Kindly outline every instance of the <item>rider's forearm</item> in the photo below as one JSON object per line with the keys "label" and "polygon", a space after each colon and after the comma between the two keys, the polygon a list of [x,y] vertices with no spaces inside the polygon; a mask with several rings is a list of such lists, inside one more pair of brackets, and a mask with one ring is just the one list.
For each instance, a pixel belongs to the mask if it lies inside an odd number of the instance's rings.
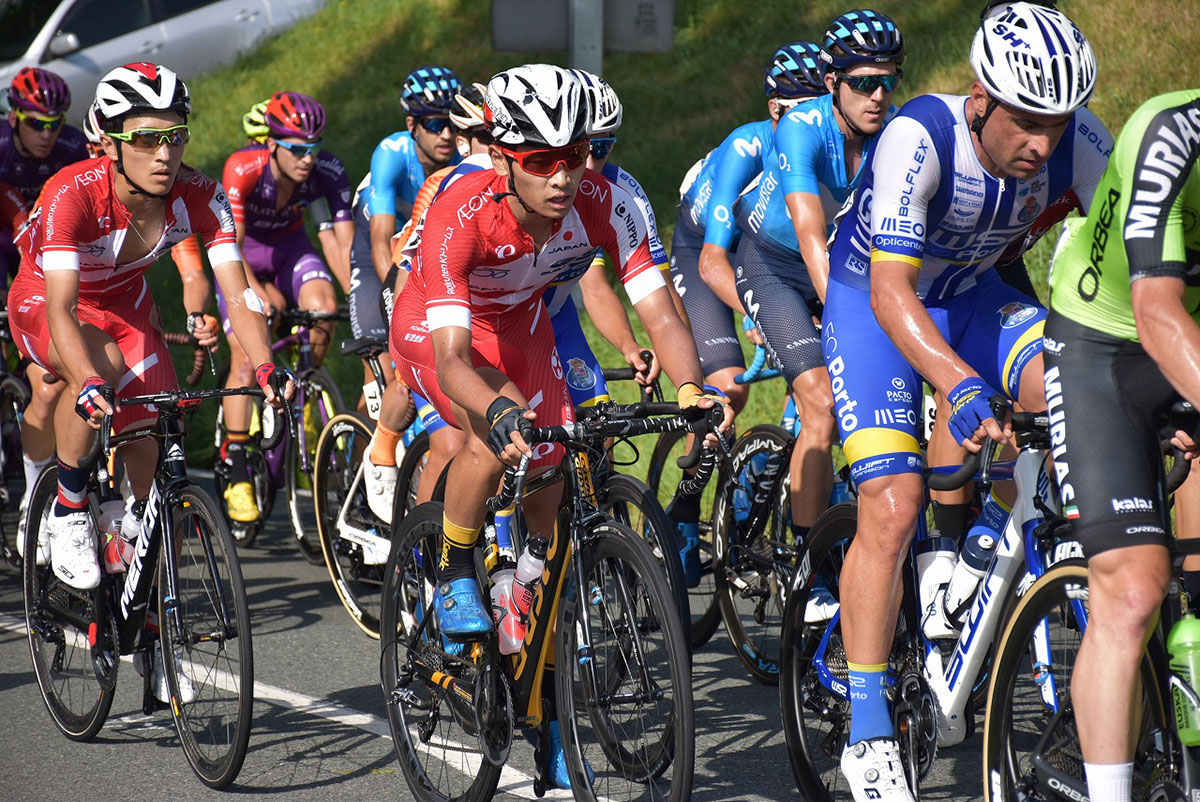
{"label": "rider's forearm", "polygon": [[872,264],[871,291],[871,307],[881,327],[908,362],[945,397],[963,379],[978,375],[955,352],[944,338],[916,293],[915,280],[917,275],[910,266],[899,263]]}
{"label": "rider's forearm", "polygon": [[[437,380],[446,396],[473,415],[486,420],[488,407],[499,396],[481,377],[470,361],[457,352],[440,352],[435,348]],[[461,426],[466,427],[466,421],[460,421]]]}
{"label": "rider's forearm", "polygon": [[336,230],[328,228],[318,232],[318,239],[321,246],[323,255],[335,278],[344,291],[348,294],[350,283],[350,270],[348,249],[343,250],[343,244],[337,234]]}
{"label": "rider's forearm", "polygon": [[639,348],[622,301],[609,285],[602,266],[598,267],[592,266],[580,282],[585,310],[600,334],[622,354],[626,354]]}
{"label": "rider's forearm", "polygon": [[396,232],[396,218],[394,214],[373,214],[370,219],[370,236],[372,261],[381,281],[385,279],[387,272],[393,261],[393,254],[391,238]]}
{"label": "rider's forearm", "polygon": [[704,244],[699,259],[699,272],[702,279],[709,286],[722,302],[735,311],[743,310],[743,306],[736,287],[736,279],[726,249],[716,245]]}
{"label": "rider's forearm", "polygon": [[821,302],[825,301],[829,270],[828,256],[826,251],[827,231],[823,209],[817,196],[798,192],[786,195],[786,204],[792,219],[800,253],[814,288]]}
{"label": "rider's forearm", "polygon": [[634,307],[651,340],[652,345],[665,373],[676,387],[689,382],[702,386],[704,379],[691,331],[676,314],[668,292],[664,288],[653,293]]}
{"label": "rider's forearm", "polygon": [[234,299],[226,298],[226,307],[228,316],[234,335],[250,361],[251,365],[255,366],[273,361],[266,319],[263,314],[248,307],[241,296]]}
{"label": "rider's forearm", "polygon": [[189,271],[182,277],[183,291],[183,303],[185,310],[189,315],[196,313],[203,314],[207,312],[211,298],[211,284],[203,271]]}
{"label": "rider's forearm", "polygon": [[1131,286],[1133,305],[1138,336],[1143,347],[1175,389],[1192,404],[1200,407],[1200,328],[1188,313],[1184,303],[1184,282],[1175,279],[1148,277],[1133,282]]}

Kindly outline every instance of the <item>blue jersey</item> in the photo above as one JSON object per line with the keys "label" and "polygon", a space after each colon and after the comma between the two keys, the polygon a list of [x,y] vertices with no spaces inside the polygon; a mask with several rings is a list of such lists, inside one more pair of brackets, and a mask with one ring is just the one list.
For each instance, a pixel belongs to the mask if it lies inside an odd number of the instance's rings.
{"label": "blue jersey", "polygon": [[826,95],[797,105],[781,119],[774,136],[775,157],[767,165],[757,186],[742,199],[737,220],[749,235],[769,240],[774,246],[800,258],[799,245],[785,199],[787,194],[801,192],[820,196],[827,223],[831,223],[837,212],[863,176],[865,166],[879,139],[878,135],[865,139],[861,166],[853,178],[849,177],[845,155],[845,138],[835,119],[832,95]]}
{"label": "blue jersey", "polygon": [[830,248],[830,280],[869,290],[871,261],[900,261],[920,269],[917,292],[927,305],[942,302],[973,287],[979,274],[991,269],[1010,242],[1023,237],[1042,210],[1072,189],[1087,213],[1114,142],[1104,125],[1087,109],[1077,111],[1051,156],[1038,173],[1029,179],[996,178],[984,169],[977,156],[965,112],[965,96],[927,95],[911,99],[881,133],[876,153],[887,155],[866,160],[866,169],[856,197],[839,224]]}
{"label": "blue jersey", "polygon": [[[395,214],[398,224],[408,219],[418,192],[426,178],[426,170],[418,158],[418,146],[408,131],[394,133],[380,142],[373,153],[370,168],[370,181],[362,191],[368,215],[381,214]],[[460,158],[456,154],[450,163],[457,164]]]}
{"label": "blue jersey", "polygon": [[764,160],[774,138],[772,121],[768,119],[742,125],[730,133],[723,142],[702,161],[699,173],[682,194],[693,224],[705,233],[704,244],[713,244],[729,250],[737,230],[732,211],[738,199],[763,171]]}

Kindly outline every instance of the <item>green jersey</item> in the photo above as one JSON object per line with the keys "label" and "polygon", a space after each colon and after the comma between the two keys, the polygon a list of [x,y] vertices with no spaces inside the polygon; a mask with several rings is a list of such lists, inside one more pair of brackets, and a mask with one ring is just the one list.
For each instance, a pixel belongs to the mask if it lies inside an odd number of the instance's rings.
{"label": "green jersey", "polygon": [[1200,174],[1197,158],[1200,153],[1200,88],[1163,94],[1148,101],[1135,112],[1121,131],[1084,223],[1071,227],[1056,255],[1050,279],[1050,308],[1079,324],[1128,340],[1137,340],[1131,297],[1131,283],[1143,277],[1167,276],[1184,280],[1186,288],[1185,302],[1193,317],[1200,323]]}

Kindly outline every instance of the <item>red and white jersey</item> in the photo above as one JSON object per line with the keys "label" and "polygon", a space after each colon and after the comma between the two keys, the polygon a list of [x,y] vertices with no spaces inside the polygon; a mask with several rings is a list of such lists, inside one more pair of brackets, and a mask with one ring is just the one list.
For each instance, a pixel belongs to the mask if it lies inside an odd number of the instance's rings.
{"label": "red and white jersey", "polygon": [[142,291],[142,275],[162,255],[194,234],[199,234],[212,265],[241,261],[230,204],[220,183],[183,164],[168,196],[165,224],[160,239],[147,255],[124,265],[116,262],[127,236],[138,236],[129,230],[130,213],[113,190],[114,164],[107,156],[71,164],[47,181],[38,204],[16,242],[22,254],[22,273],[29,271],[42,284],[46,271],[71,270],[79,272],[79,299],[95,304],[133,290]]}
{"label": "red and white jersey", "polygon": [[520,226],[505,199],[494,197],[508,191],[507,179],[488,169],[463,176],[436,197],[405,250],[412,261],[412,274],[398,301],[398,314],[413,315],[423,308],[429,330],[452,326],[470,328],[473,316],[496,317],[539,298],[544,289],[563,275],[586,271],[598,247],[607,252],[615,263],[629,299],[635,304],[666,284],[651,255],[646,228],[635,200],[624,190],[593,171],[584,171],[572,210],[556,224],[550,238],[540,250],[536,249],[532,237]]}

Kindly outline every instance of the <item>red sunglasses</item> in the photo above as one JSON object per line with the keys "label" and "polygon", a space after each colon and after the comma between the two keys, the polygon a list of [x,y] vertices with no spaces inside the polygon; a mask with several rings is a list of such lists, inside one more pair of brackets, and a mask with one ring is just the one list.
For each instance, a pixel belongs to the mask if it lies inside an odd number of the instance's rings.
{"label": "red sunglasses", "polygon": [[519,163],[524,171],[537,177],[549,177],[555,174],[561,165],[568,171],[573,171],[586,163],[589,152],[589,143],[585,140],[561,147],[518,152],[501,147],[500,149],[505,155]]}

